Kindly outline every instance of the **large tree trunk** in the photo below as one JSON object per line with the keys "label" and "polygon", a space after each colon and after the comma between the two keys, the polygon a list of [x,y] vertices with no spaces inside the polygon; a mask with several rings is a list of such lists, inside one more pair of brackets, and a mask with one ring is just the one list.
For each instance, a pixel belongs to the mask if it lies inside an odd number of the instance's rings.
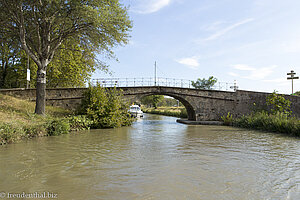
{"label": "large tree trunk", "polygon": [[38,69],[37,72],[37,79],[36,96],[36,102],[35,113],[38,114],[44,115],[45,113],[46,95],[46,68],[42,68],[44,69]]}

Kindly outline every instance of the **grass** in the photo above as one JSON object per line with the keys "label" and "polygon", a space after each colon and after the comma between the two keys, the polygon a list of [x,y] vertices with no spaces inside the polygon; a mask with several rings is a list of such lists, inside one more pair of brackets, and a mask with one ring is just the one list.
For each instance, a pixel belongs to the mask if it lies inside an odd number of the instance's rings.
{"label": "grass", "polygon": [[56,130],[55,134],[62,130],[56,128],[59,127],[65,122],[59,122],[59,124],[54,124],[51,122],[55,119],[59,119],[66,118],[73,113],[69,111],[58,107],[46,106],[46,116],[43,116],[34,114],[35,102],[31,102],[0,94],[0,145],[10,143],[26,138],[30,138],[40,136],[52,135],[48,130],[51,128]]}
{"label": "grass", "polygon": [[185,108],[183,107],[158,107],[157,109],[151,108],[142,108],[143,112],[147,113],[163,115],[167,116],[171,116],[181,118],[187,118],[187,113]]}
{"label": "grass", "polygon": [[287,114],[281,113],[279,112],[275,114],[271,114],[266,112],[257,112],[234,120],[233,123],[234,126],[252,129],[267,131],[281,133],[289,135],[294,136],[300,137],[300,121],[298,118],[289,116]]}

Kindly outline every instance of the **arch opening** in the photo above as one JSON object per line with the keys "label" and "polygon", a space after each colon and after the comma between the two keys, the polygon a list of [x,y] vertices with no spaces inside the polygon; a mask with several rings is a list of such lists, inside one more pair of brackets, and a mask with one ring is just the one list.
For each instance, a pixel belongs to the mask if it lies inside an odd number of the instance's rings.
{"label": "arch opening", "polygon": [[177,100],[181,103],[182,103],[185,108],[187,112],[188,120],[195,121],[196,121],[196,117],[195,110],[191,104],[185,99],[184,98],[173,94],[163,93],[146,93],[148,94],[138,95],[137,99],[141,100],[144,97],[154,95],[162,95],[171,97]]}

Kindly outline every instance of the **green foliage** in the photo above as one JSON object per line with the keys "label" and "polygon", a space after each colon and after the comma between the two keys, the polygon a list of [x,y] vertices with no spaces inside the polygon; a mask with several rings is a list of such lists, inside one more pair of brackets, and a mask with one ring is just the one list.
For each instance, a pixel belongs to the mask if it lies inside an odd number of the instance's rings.
{"label": "green foliage", "polygon": [[231,125],[233,121],[233,118],[232,113],[231,115],[229,111],[227,115],[228,116],[222,116],[221,118],[223,121],[225,125]]}
{"label": "green foliage", "polygon": [[277,94],[275,90],[272,94],[267,96],[266,100],[266,104],[271,107],[271,112],[274,114],[278,112],[286,114],[291,114],[290,105],[291,107],[291,102],[289,100],[285,99],[283,95]]}
{"label": "green foliage", "polygon": [[182,118],[187,118],[187,112],[185,108],[180,109],[179,111],[177,110],[172,110],[167,108],[162,110],[158,109],[143,109],[143,112],[148,113],[162,115],[175,117]]}
{"label": "green foliage", "polygon": [[203,78],[203,79],[198,78],[197,81],[193,82],[195,81],[192,81],[192,86],[197,89],[212,89],[212,88],[217,82],[217,78],[216,78],[212,76],[211,76],[207,79]]}
{"label": "green foliage", "polygon": [[130,116],[128,112],[129,105],[126,105],[122,100],[122,95],[120,91],[115,88],[108,90],[110,89],[103,88],[99,83],[94,87],[90,85],[88,91],[84,95],[84,97],[82,101],[82,105],[80,109],[80,113],[86,115],[89,119],[93,121],[92,128],[109,128],[125,126],[132,124],[133,119],[128,116]]}
{"label": "green foliage", "polygon": [[152,105],[156,110],[158,106],[158,103],[162,102],[164,100],[164,96],[162,95],[149,95],[151,96],[146,96],[141,99],[142,104],[147,105]]}
{"label": "green foliage", "polygon": [[46,124],[47,128],[48,135],[51,136],[55,136],[63,134],[66,134],[70,132],[70,125],[68,120],[66,119],[54,119],[52,120],[51,120]]}
{"label": "green foliage", "polygon": [[[0,35],[17,42],[31,59],[34,61],[38,68],[36,82],[37,87],[36,106],[35,113],[45,115],[45,110],[46,88],[44,84],[47,81],[46,72],[48,65],[52,62],[55,55],[64,42],[74,42],[81,47],[79,50],[86,49],[94,53],[98,53],[104,55],[108,58],[115,58],[113,50],[116,46],[127,44],[129,36],[128,32],[132,29],[132,25],[127,12],[127,8],[122,5],[118,0],[98,0],[88,1],[74,0],[70,1],[60,0],[50,0],[40,1],[24,0],[20,1],[10,0],[2,0],[0,3]],[[73,69],[73,63],[69,63]],[[72,62],[72,59],[67,60]]]}
{"label": "green foliage", "polygon": [[300,96],[300,91],[298,91],[293,94],[296,96]]}
{"label": "green foliage", "polygon": [[180,113],[179,117],[184,118],[188,118],[187,110],[185,108],[181,108],[183,109],[180,109]]}
{"label": "green foliage", "polygon": [[278,112],[274,114],[272,114],[265,112],[257,112],[234,120],[234,125],[240,127],[262,130],[287,134],[295,136],[300,136],[300,120],[294,117],[291,117],[286,114]]}
{"label": "green foliage", "polygon": [[87,117],[88,116],[82,115],[78,115],[76,116],[72,116],[68,118],[69,120],[71,130],[77,131],[82,130],[89,130],[91,126],[93,123],[94,122]]}
{"label": "green foliage", "polygon": [[0,127],[0,145],[1,145],[14,142],[14,140],[15,142],[18,138],[14,136],[18,134],[16,133],[23,133],[23,130],[21,128],[12,126],[11,124],[2,124],[1,122]]}
{"label": "green foliage", "polygon": [[0,123],[0,145],[9,144],[7,143],[12,143],[21,139],[26,138],[30,138],[38,136],[43,136],[47,135],[45,126],[42,124],[35,124],[31,125],[23,124]]}
{"label": "green foliage", "polygon": [[[83,49],[78,43],[78,41],[66,41],[61,45],[51,63],[47,67],[47,80],[46,85],[51,88],[62,87],[84,87],[86,82],[89,80],[93,72],[97,69],[99,69],[103,71],[107,71],[107,66],[103,63],[97,61],[95,53],[88,49]],[[12,62],[8,65],[2,64],[2,66],[0,61],[0,88],[4,88],[25,87],[26,85],[27,68],[28,62],[28,58],[24,51],[19,49],[17,53],[14,58],[14,62]],[[30,82],[30,88],[36,88],[36,79],[38,66],[29,58],[29,65],[31,81]],[[2,68],[3,65],[7,66],[6,69]]]}

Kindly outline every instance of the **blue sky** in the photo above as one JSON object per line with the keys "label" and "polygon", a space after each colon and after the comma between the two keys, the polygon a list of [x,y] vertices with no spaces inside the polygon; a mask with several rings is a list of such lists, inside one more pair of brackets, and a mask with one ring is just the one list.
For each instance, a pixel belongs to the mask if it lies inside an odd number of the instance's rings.
{"label": "blue sky", "polygon": [[[116,56],[119,61],[109,60],[103,60],[110,65],[111,75],[98,72],[94,74],[92,78],[113,77],[123,78],[144,77],[154,77],[154,62],[157,61],[158,71],[158,76],[165,77],[195,80],[199,78],[207,78],[212,75],[222,82],[232,82],[237,79],[239,89],[270,92],[276,90],[280,93],[291,94],[291,82],[286,80],[288,72],[293,69],[300,76],[300,0],[295,0],[122,0],[123,5],[129,6],[129,14],[133,24],[129,45],[115,49]],[[294,80],[294,91],[300,91],[300,80]]]}

